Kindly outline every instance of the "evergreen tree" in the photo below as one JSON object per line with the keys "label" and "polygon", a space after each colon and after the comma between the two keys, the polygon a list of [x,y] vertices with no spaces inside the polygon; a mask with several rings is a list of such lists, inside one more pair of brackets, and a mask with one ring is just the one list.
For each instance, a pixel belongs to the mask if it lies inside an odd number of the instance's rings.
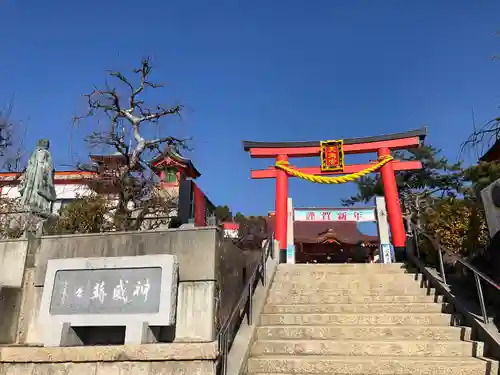
{"label": "evergreen tree", "polygon": [[216,207],[215,211],[215,215],[218,221],[221,222],[231,221],[232,219],[232,213],[229,207],[226,205],[222,206],[220,205]]}
{"label": "evergreen tree", "polygon": [[[438,155],[441,151],[431,146],[423,146],[425,147],[402,152],[396,152],[394,155],[395,159],[406,161],[412,161],[419,160],[422,164],[422,169],[409,171],[396,171],[396,181],[400,197],[403,198],[408,194],[413,194],[417,193],[430,196],[453,197],[458,196],[462,191],[464,180],[464,176],[461,163],[452,163],[446,157]],[[358,190],[357,194],[341,201],[344,206],[349,206],[359,203],[368,203],[376,196],[384,196],[384,191],[381,177],[379,173],[361,178],[355,182]]]}

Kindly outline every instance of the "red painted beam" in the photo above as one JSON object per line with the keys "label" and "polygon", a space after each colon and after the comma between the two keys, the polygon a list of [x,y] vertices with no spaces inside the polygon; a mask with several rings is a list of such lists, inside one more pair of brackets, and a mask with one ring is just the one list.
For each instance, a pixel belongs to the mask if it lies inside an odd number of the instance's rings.
{"label": "red painted beam", "polygon": [[[352,165],[346,165],[343,172],[321,172],[320,167],[313,167],[295,168],[300,172],[308,174],[321,175],[338,175],[349,174],[359,172],[372,166],[374,164],[354,164]],[[420,161],[402,161],[396,160],[391,162],[395,171],[402,171],[415,170],[422,169],[422,165]],[[275,178],[277,174],[276,168],[270,167],[269,169],[259,170],[251,170],[251,179],[262,179]]]}
{"label": "red painted beam", "polygon": [[[411,137],[392,140],[366,143],[352,144],[347,144],[343,146],[344,152],[346,154],[357,154],[375,152],[382,148],[388,148],[392,150],[398,150],[418,147],[421,145],[421,141],[419,137]],[[249,151],[251,158],[273,158],[279,155],[287,155],[290,157],[312,157],[320,155],[320,146],[308,147],[266,148],[251,148]]]}

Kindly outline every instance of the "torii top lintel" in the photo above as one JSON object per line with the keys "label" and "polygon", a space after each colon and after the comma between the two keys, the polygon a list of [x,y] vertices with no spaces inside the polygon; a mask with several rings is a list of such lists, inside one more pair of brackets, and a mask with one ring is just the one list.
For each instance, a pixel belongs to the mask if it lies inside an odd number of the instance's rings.
{"label": "torii top lintel", "polygon": [[[423,128],[404,132],[369,137],[351,138],[343,140],[343,147],[344,153],[349,154],[377,152],[380,148],[388,148],[392,150],[397,150],[413,148],[417,148],[421,146],[427,134],[427,128]],[[320,141],[277,142],[243,141],[243,146],[245,151],[249,152],[252,158],[272,158],[281,155],[286,155],[290,157],[312,157],[320,155]]]}

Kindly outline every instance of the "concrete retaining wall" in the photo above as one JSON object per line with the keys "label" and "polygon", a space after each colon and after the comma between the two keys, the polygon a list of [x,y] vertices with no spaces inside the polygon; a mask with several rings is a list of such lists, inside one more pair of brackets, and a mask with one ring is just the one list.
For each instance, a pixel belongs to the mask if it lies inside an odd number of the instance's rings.
{"label": "concrete retaining wall", "polygon": [[16,341],[18,317],[20,313],[20,308],[22,297],[22,289],[26,260],[28,252],[28,240],[14,240],[12,241],[0,241],[0,339],[0,343],[10,343]]}
{"label": "concrete retaining wall", "polygon": [[0,286],[5,287],[20,288],[22,284],[26,258],[28,250],[28,240],[14,240],[12,241],[0,241]]}
{"label": "concrete retaining wall", "polygon": [[[79,235],[49,236],[28,241],[12,241],[8,243],[0,243],[0,251],[5,248],[3,260],[2,269],[11,270],[19,267],[19,257],[11,256],[24,246],[25,257],[23,261],[26,265],[21,280],[23,284],[16,288],[3,288],[0,301],[0,343],[7,344],[12,343],[34,345],[41,344],[37,326],[37,313],[40,303],[48,260],[57,258],[131,256],[135,255],[172,254],[176,255],[179,262],[179,284],[176,328],[174,337],[176,342],[212,342],[216,337],[218,324],[226,319],[239,296],[243,282],[243,269],[247,263],[245,256],[231,241],[224,241],[222,231],[215,227],[172,229],[172,230]],[[16,279],[9,275],[10,280]]]}
{"label": "concrete retaining wall", "polygon": [[55,236],[45,237],[41,240],[35,255],[35,286],[43,286],[48,259],[78,257],[103,257],[166,254],[176,255],[180,265],[179,272],[180,281],[215,281],[216,261],[216,255],[222,241],[222,232],[214,227],[205,227],[202,228],[176,229],[172,230],[114,233],[82,235]]}

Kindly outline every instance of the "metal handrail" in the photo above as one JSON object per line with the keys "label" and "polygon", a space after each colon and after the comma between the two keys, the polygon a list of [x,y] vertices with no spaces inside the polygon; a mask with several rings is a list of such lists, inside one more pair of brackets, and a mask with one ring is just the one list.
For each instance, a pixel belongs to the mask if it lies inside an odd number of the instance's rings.
{"label": "metal handrail", "polygon": [[[485,281],[497,290],[500,290],[500,285],[499,285],[489,277],[475,267],[466,260],[455,254],[449,249],[441,245],[439,239],[432,237],[424,232],[420,231],[416,233],[422,235],[429,239],[432,245],[435,249],[437,251],[440,269],[439,271],[444,284],[447,285],[447,281],[444,266],[443,257],[443,253],[453,256],[457,261],[471,271],[474,275],[476,286],[482,317],[485,324],[489,324],[489,319],[486,307],[481,280]],[[417,236],[413,236],[417,246],[418,246],[417,242],[418,240]]]}
{"label": "metal handrail", "polygon": [[274,258],[274,254],[272,250],[273,246],[273,238],[265,240],[267,241],[262,250],[262,255],[259,263],[248,280],[246,285],[239,299],[235,305],[230,315],[221,328],[218,334],[219,358],[218,363],[219,367],[218,372],[219,375],[227,375],[227,367],[228,355],[235,336],[237,332],[237,328],[234,333],[230,330],[241,323],[246,315],[248,325],[252,325],[252,297],[259,280],[264,287],[266,280],[266,262],[269,257]]}

